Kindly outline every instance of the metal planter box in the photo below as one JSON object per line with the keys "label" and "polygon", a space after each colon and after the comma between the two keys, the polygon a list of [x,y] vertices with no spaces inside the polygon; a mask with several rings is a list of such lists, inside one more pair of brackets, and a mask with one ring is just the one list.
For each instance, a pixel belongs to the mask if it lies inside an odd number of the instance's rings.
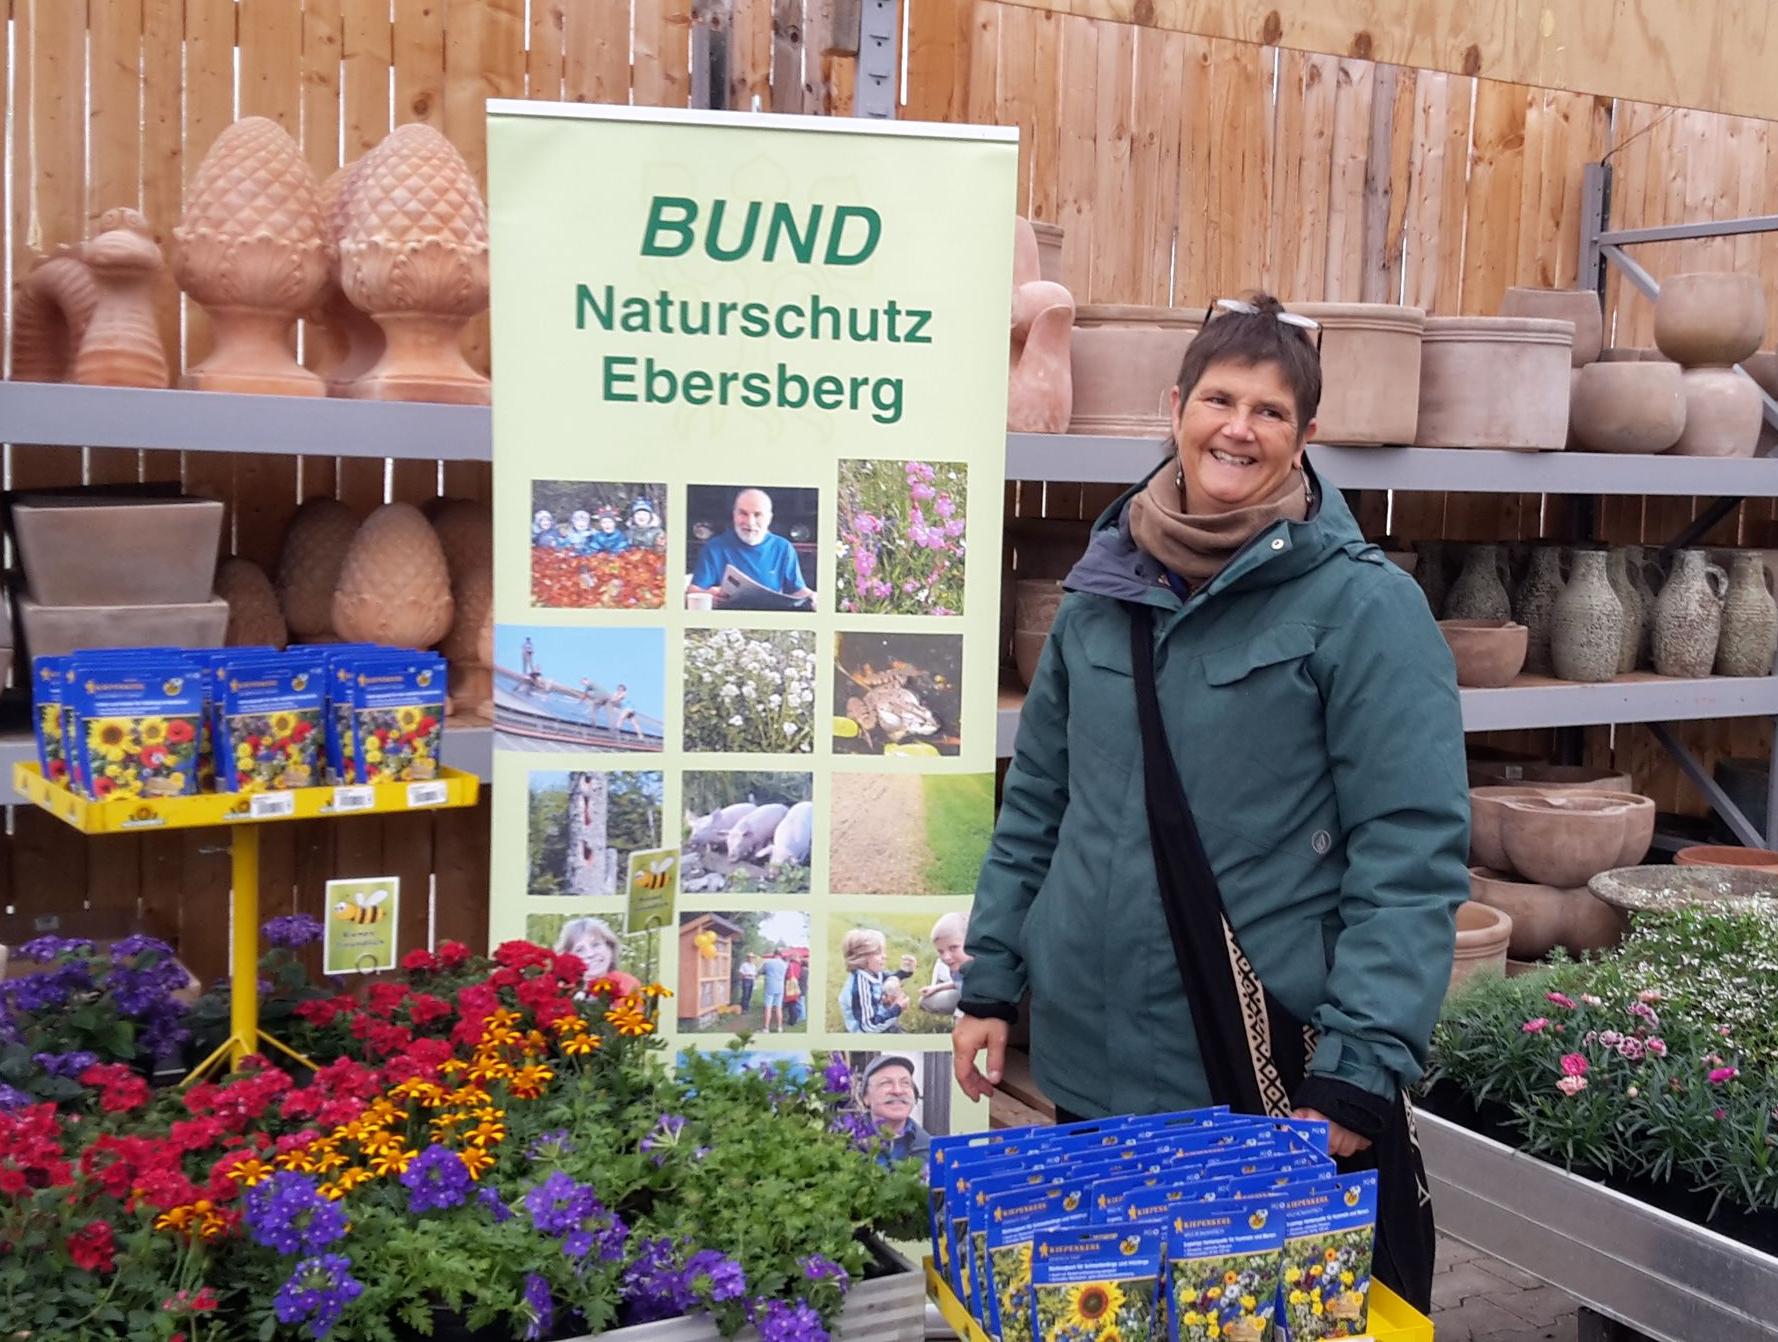
{"label": "metal planter box", "polygon": [[[846,1296],[846,1303],[834,1334],[838,1342],[922,1342],[925,1326],[925,1287],[923,1275],[901,1256],[878,1244],[875,1251],[896,1266],[894,1274],[854,1284]],[[603,1342],[720,1342],[719,1335],[707,1316],[702,1314],[581,1336],[569,1342],[591,1342],[596,1336]],[[737,1336],[737,1342],[758,1342],[758,1333],[750,1327]]]}
{"label": "metal planter box", "polygon": [[1441,1230],[1564,1290],[1597,1312],[1664,1342],[1774,1342],[1778,1337],[1778,1258],[1420,1110],[1415,1119]]}

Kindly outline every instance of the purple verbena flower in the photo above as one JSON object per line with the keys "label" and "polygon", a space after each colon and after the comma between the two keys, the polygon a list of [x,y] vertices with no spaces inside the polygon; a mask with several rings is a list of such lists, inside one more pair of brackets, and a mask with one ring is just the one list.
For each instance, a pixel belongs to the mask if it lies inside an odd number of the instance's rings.
{"label": "purple verbena flower", "polygon": [[173,947],[163,940],[142,934],[133,934],[114,943],[109,951],[113,965],[120,965],[144,955],[151,954],[170,960],[176,956]]}
{"label": "purple verbena flower", "polygon": [[80,1073],[99,1061],[98,1055],[90,1051],[76,1051],[61,1054],[40,1052],[33,1055],[33,1062],[52,1075],[68,1079],[78,1079]]}
{"label": "purple verbena flower", "polygon": [[264,924],[261,930],[261,939],[267,946],[288,949],[296,949],[321,940],[324,934],[323,924],[317,919],[307,914],[293,914],[273,918]]}
{"label": "purple verbena flower", "polygon": [[567,1129],[554,1129],[538,1135],[527,1148],[527,1156],[532,1160],[560,1159],[572,1153],[574,1147]]}
{"label": "purple verbena flower", "polygon": [[820,1254],[812,1254],[799,1261],[804,1277],[811,1281],[834,1280],[843,1292],[849,1285],[849,1274],[839,1263]]}
{"label": "purple verbena flower", "polygon": [[539,1232],[558,1237],[578,1228],[591,1216],[605,1211],[590,1186],[578,1183],[566,1174],[558,1170],[527,1192],[523,1200],[527,1212]]}
{"label": "purple verbena flower", "polygon": [[321,1196],[315,1178],[293,1171],[281,1171],[247,1191],[246,1222],[256,1242],[286,1255],[304,1251],[315,1253],[342,1237],[346,1230],[346,1212],[342,1206]]}
{"label": "purple verbena flower", "polygon": [[658,1118],[654,1129],[638,1143],[641,1151],[651,1151],[656,1149],[676,1146],[686,1123],[683,1117],[663,1112]]}
{"label": "purple verbena flower", "polygon": [[553,1302],[547,1280],[538,1273],[528,1273],[525,1279],[522,1296],[530,1321],[523,1336],[529,1342],[547,1337],[553,1328]]}
{"label": "purple verbena flower", "polygon": [[0,1082],[0,1111],[7,1111],[28,1106],[36,1102],[34,1097],[5,1083]]}
{"label": "purple verbena flower", "polygon": [[756,1313],[755,1324],[763,1342],[829,1342],[829,1334],[823,1325],[819,1314],[805,1301],[788,1302],[774,1299],[763,1303]]}
{"label": "purple verbena flower", "polygon": [[695,1293],[706,1294],[711,1301],[717,1302],[740,1298],[746,1294],[746,1284],[743,1269],[739,1263],[716,1250],[706,1249],[693,1254],[686,1264],[683,1274],[687,1287]]}
{"label": "purple verbena flower", "polygon": [[496,1224],[503,1223],[511,1218],[513,1213],[505,1203],[496,1189],[490,1186],[483,1186],[477,1189],[477,1200],[481,1206],[489,1212]]}
{"label": "purple verbena flower", "polygon": [[461,1205],[467,1198],[473,1181],[458,1152],[445,1147],[430,1146],[412,1161],[400,1177],[402,1183],[409,1191],[409,1211],[414,1214],[450,1209]]}
{"label": "purple verbena flower", "polygon": [[623,1295],[627,1306],[626,1321],[633,1324],[680,1317],[696,1302],[676,1265],[672,1240],[661,1238],[644,1242],[640,1252],[625,1271],[623,1279]]}
{"label": "purple verbena flower", "polygon": [[832,1055],[822,1073],[825,1093],[830,1096],[845,1096],[850,1094],[853,1082],[853,1072],[842,1055],[836,1053]]}
{"label": "purple verbena flower", "polygon": [[32,939],[16,949],[20,958],[40,963],[48,963],[63,956],[93,951],[95,943],[88,938],[64,938],[52,935],[46,935]]}
{"label": "purple verbena flower", "polygon": [[306,1324],[312,1338],[319,1339],[327,1336],[347,1306],[363,1292],[363,1285],[351,1276],[349,1259],[340,1254],[322,1254],[301,1260],[275,1296],[274,1307],[278,1320],[285,1325]]}

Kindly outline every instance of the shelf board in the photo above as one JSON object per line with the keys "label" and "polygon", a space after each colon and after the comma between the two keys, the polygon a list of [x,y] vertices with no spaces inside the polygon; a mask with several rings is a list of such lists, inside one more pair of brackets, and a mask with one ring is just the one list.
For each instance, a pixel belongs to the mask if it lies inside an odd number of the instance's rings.
{"label": "shelf board", "polygon": [[[1778,459],[1681,457],[1565,452],[1527,453],[1491,450],[1311,445],[1308,454],[1323,479],[1341,489],[1389,489],[1449,492],[1778,497]],[[1015,480],[1054,480],[1130,484],[1142,478],[1167,450],[1160,437],[1108,437],[1008,433],[1006,477]]]}
{"label": "shelf board", "polygon": [[357,401],[332,398],[82,386],[9,381],[0,386],[0,441],[16,444],[320,455],[341,457],[468,461],[492,461],[490,407],[406,402]]}
{"label": "shelf board", "polygon": [[[1464,689],[1460,691],[1465,732],[1733,718],[1778,715],[1778,677],[1677,679],[1639,672],[1601,684],[1582,684],[1524,675],[1512,686],[1499,689]],[[1024,695],[1014,686],[1001,687],[997,720],[997,754],[1003,758],[1011,755]]]}

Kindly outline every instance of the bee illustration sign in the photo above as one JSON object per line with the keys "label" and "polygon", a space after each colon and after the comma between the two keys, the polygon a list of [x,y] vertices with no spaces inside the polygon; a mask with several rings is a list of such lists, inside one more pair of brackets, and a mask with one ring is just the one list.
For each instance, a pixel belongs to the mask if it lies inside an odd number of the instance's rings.
{"label": "bee illustration sign", "polygon": [[379,972],[396,967],[399,894],[398,876],[330,880],[326,884],[326,908],[323,973],[330,975]]}
{"label": "bee illustration sign", "polygon": [[627,890],[629,900],[626,926],[633,932],[667,927],[671,923],[678,880],[679,849],[638,850],[630,855]]}

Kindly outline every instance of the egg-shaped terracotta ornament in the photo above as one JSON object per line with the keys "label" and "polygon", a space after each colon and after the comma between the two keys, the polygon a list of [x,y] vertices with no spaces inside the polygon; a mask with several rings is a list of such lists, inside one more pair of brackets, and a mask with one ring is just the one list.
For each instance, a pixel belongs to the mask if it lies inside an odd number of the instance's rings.
{"label": "egg-shaped terracotta ornament", "polygon": [[448,568],[435,532],[419,509],[407,503],[392,503],[375,510],[358,530],[341,569],[332,604],[333,629],[342,639],[409,648],[431,648],[450,630],[454,610]]}
{"label": "egg-shaped terracotta ornament", "polygon": [[358,398],[484,404],[489,401],[489,380],[469,366],[459,347],[464,325],[487,308],[490,287],[487,208],[467,163],[443,135],[423,123],[401,125],[368,154],[344,188],[344,222],[338,242],[341,284],[346,296],[379,323],[388,343],[378,363],[353,383],[349,394]]}
{"label": "egg-shaped terracotta ornament", "polygon": [[292,634],[300,640],[333,640],[333,599],[345,558],[362,520],[349,506],[333,498],[317,498],[304,503],[297,511],[285,535],[277,569],[276,588],[280,606]]}
{"label": "egg-shaped terracotta ornament", "polygon": [[120,208],[109,211],[100,218],[97,235],[80,250],[94,282],[98,299],[74,360],[73,381],[80,384],[152,388],[165,388],[169,382],[168,364],[154,310],[154,285],[163,268],[162,253],[146,217],[134,209]]}
{"label": "egg-shaped terracotta ornament", "polygon": [[38,263],[15,289],[11,347],[12,381],[63,382],[72,378],[75,358],[100,299],[97,279],[74,247],[64,247]]}
{"label": "egg-shaped terracotta ornament", "polygon": [[270,646],[283,650],[289,643],[288,630],[270,579],[259,565],[245,558],[232,557],[222,561],[217,570],[215,581],[215,595],[228,603],[229,615],[224,641],[225,646]]}
{"label": "egg-shaped terracotta ornament", "polygon": [[371,368],[381,356],[385,343],[381,326],[348,299],[340,285],[337,245],[345,222],[345,203],[348,184],[366,161],[363,157],[331,174],[322,185],[321,194],[323,220],[331,246],[329,276],[319,307],[309,316],[307,329],[316,339],[320,355],[313,367],[325,379],[329,396],[345,397],[351,384]]}
{"label": "egg-shaped terracotta ornament", "polygon": [[295,141],[276,123],[264,117],[247,117],[226,128],[202,160],[188,190],[184,217],[174,232],[174,274],[181,287],[206,309],[213,323],[213,351],[185,375],[182,385],[195,389],[278,394],[323,395],[323,380],[295,362],[290,330],[297,316],[314,309],[328,280],[330,246],[323,223],[319,185]]}
{"label": "egg-shaped terracotta ornament", "polygon": [[493,525],[491,505],[482,501],[463,499],[438,499],[428,506],[426,511],[443,548],[453,583],[459,582],[465,573],[478,568],[491,568],[493,561]]}

